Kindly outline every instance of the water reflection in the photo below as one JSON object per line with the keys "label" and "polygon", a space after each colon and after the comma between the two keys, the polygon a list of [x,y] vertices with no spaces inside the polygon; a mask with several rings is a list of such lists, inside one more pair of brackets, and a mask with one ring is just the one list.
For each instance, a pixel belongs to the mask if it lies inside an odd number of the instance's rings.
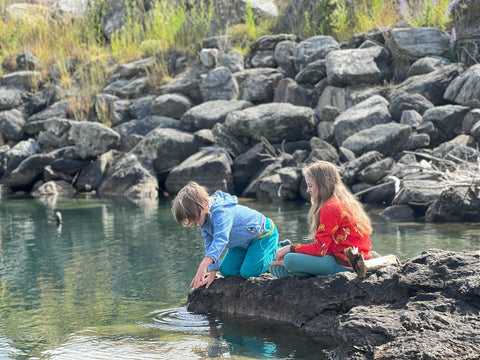
{"label": "water reflection", "polygon": [[[46,202],[40,199],[12,198],[0,201],[0,359],[105,359],[156,359],[249,358],[318,359],[328,345],[307,336],[288,324],[281,324],[249,319],[208,318],[188,313],[184,307],[190,283],[203,256],[203,242],[199,230],[182,228],[174,222],[170,209],[170,199],[163,199],[155,206],[102,199],[76,197]],[[394,253],[403,261],[429,248],[439,248],[447,250],[480,250],[480,224],[447,224],[391,223],[372,212],[374,249],[381,254]],[[281,237],[300,243],[308,232],[306,220],[308,205],[304,203],[289,203],[275,204],[250,201],[248,205],[261,211],[276,223]],[[63,226],[58,230],[55,214],[58,210],[62,214]]]}

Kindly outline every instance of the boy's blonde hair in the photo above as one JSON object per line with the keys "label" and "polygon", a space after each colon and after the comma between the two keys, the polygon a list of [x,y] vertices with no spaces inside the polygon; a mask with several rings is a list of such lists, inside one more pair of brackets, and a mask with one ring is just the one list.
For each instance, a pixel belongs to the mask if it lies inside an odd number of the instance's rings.
{"label": "boy's blonde hair", "polygon": [[348,216],[350,220],[356,222],[357,226],[362,233],[366,235],[372,233],[371,223],[369,217],[365,212],[362,205],[344,185],[336,168],[333,164],[325,161],[318,161],[303,169],[303,175],[311,178],[315,183],[317,190],[317,195],[311,199],[312,205],[308,214],[308,221],[310,225],[310,237],[314,238],[318,228],[320,220],[319,215],[320,210],[324,203],[333,197],[337,198],[343,212]]}
{"label": "boy's blonde hair", "polygon": [[202,210],[203,210],[209,213],[208,202],[209,195],[206,188],[192,181],[191,181],[182,188],[172,202],[172,212],[175,219],[181,226],[189,226],[191,222],[199,218]]}

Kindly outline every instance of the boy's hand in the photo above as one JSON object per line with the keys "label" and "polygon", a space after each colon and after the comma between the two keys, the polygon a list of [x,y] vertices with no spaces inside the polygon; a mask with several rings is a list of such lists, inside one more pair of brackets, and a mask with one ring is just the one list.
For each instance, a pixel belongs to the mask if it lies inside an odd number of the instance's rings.
{"label": "boy's hand", "polygon": [[[216,271],[210,271],[210,275],[206,278],[205,276],[207,271],[208,266],[213,262],[211,258],[209,257],[205,257],[203,261],[200,264],[196,274],[191,283],[190,286],[196,289],[206,284],[208,284],[207,288],[212,283],[215,278]],[[213,279],[209,279],[212,275],[213,272]]]}
{"label": "boy's hand", "polygon": [[210,288],[208,287],[212,284],[216,277],[216,271],[210,271],[208,277],[206,278],[205,279],[206,288]]}

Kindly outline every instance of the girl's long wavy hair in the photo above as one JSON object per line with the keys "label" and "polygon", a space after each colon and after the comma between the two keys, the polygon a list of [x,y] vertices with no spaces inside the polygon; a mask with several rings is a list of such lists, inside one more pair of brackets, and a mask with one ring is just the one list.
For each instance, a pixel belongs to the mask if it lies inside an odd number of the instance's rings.
{"label": "girl's long wavy hair", "polygon": [[355,222],[362,234],[371,234],[372,231],[370,219],[364,210],[362,205],[344,185],[336,168],[333,164],[325,161],[318,161],[303,169],[303,175],[307,176],[313,180],[317,188],[317,195],[311,198],[312,205],[308,214],[308,222],[310,226],[310,237],[314,238],[319,226],[320,218],[319,214],[321,208],[326,202],[332,198],[338,199],[341,209],[352,222]]}

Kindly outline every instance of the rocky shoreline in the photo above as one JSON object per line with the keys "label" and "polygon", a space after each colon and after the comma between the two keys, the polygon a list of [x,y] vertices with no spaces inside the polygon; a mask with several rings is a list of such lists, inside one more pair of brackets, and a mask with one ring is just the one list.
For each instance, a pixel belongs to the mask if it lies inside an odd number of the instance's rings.
{"label": "rocky shoreline", "polygon": [[[425,219],[429,221],[480,221],[480,178],[479,174],[480,108],[479,98],[480,64],[453,63],[443,56],[454,48],[455,42],[447,32],[433,28],[395,27],[372,30],[341,43],[329,36],[315,36],[304,40],[289,33],[258,37],[246,57],[235,51],[230,36],[216,36],[192,45],[191,53],[173,52],[167,59],[152,57],[118,66],[105,88],[97,95],[85,121],[76,121],[68,105],[76,91],[63,92],[58,67],[66,67],[73,78],[80,67],[74,60],[41,70],[34,55],[27,51],[17,56],[14,67],[4,67],[4,75],[0,77],[0,194],[26,192],[35,197],[68,196],[84,192],[107,196],[121,196],[135,202],[156,202],[160,196],[174,195],[189,179],[200,182],[212,191],[219,189],[243,196],[268,201],[302,200],[307,198],[300,168],[315,160],[327,160],[337,165],[344,181],[363,203],[379,204],[389,209],[383,215],[398,220]],[[172,81],[153,87],[149,73],[160,63],[166,62]]]}
{"label": "rocky shoreline", "polygon": [[369,274],[362,280],[353,273],[341,273],[336,275],[301,278],[294,276],[278,279],[267,273],[257,278],[244,279],[240,277],[218,278],[209,289],[201,288],[189,292],[187,309],[195,313],[217,315],[230,315],[252,317],[288,322],[311,334],[333,339],[337,346],[328,352],[329,359],[421,359],[442,360],[447,359],[478,360],[480,335],[480,252],[453,252],[431,249],[396,266],[390,266]]}

